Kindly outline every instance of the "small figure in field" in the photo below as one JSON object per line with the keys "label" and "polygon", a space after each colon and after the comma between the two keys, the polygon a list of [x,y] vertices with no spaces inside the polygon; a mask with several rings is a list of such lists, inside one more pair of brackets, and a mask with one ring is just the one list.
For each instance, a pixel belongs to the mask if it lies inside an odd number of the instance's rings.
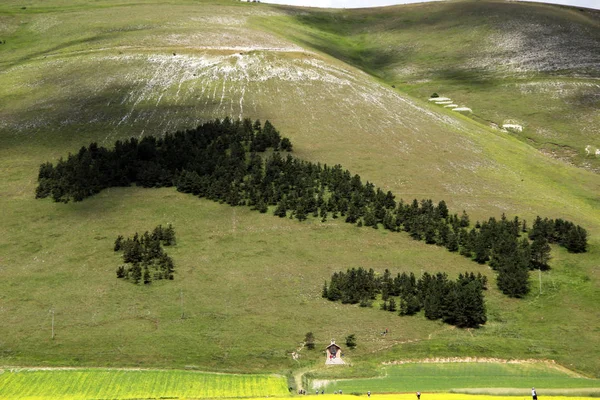
{"label": "small figure in field", "polygon": [[318,388],[316,391],[316,395],[320,394],[319,393]]}
{"label": "small figure in field", "polygon": [[370,399],[371,392],[369,391],[368,390],[367,394]]}
{"label": "small figure in field", "polygon": [[418,390],[416,393],[416,395],[418,400],[420,400],[421,394]]}
{"label": "small figure in field", "polygon": [[339,392],[340,396],[342,394],[342,390],[340,388]]}
{"label": "small figure in field", "polygon": [[323,396],[324,392],[324,388],[321,393]]}
{"label": "small figure in field", "polygon": [[534,387],[532,389],[532,400],[536,400],[538,399],[537,394],[537,393]]}

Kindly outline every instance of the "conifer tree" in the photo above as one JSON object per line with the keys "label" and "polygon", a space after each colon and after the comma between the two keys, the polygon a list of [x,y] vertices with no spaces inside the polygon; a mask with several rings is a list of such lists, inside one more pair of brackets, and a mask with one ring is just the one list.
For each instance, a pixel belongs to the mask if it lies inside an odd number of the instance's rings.
{"label": "conifer tree", "polygon": [[537,236],[534,240],[531,245],[531,268],[548,269],[548,262],[551,258],[550,254],[551,248],[546,238],[541,236]]}
{"label": "conifer tree", "polygon": [[278,203],[276,208],[274,212],[274,215],[279,217],[282,218],[286,217],[287,213],[286,201],[282,198]]}
{"label": "conifer tree", "polygon": [[512,236],[506,235],[501,238],[499,243],[494,250],[490,264],[498,272],[497,283],[498,287],[502,292],[510,297],[514,297],[519,298],[525,296],[529,291],[529,257],[526,256],[518,244],[517,239]]}
{"label": "conifer tree", "polygon": [[448,234],[448,240],[446,246],[446,247],[450,252],[454,252],[458,251],[459,247],[457,235],[452,231]]}
{"label": "conifer tree", "polygon": [[397,307],[396,302],[394,298],[390,298],[388,306],[388,311],[392,312],[396,312],[397,311]]}
{"label": "conifer tree", "polygon": [[313,350],[315,347],[315,342],[314,335],[312,332],[308,332],[305,336],[304,343],[308,350]]}

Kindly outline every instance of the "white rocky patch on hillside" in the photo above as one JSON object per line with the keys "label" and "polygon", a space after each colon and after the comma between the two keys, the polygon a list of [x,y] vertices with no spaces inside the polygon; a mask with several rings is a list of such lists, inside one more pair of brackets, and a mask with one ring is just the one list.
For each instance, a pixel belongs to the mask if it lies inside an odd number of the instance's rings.
{"label": "white rocky patch on hillside", "polygon": [[[422,106],[392,89],[380,84],[363,72],[302,52],[276,52],[272,51],[228,52],[217,50],[184,54],[114,54],[114,50],[68,57],[48,68],[47,60],[26,64],[0,74],[0,82],[17,91],[27,106],[21,112],[0,110],[1,129],[12,134],[47,135],[53,132],[77,132],[82,129],[97,133],[99,145],[111,146],[116,139],[134,136],[157,135],[193,127],[208,119],[225,117],[269,119],[287,136],[292,139],[300,156],[331,163],[340,161],[327,158],[341,140],[349,142],[345,166],[353,171],[352,159],[362,159],[365,154],[382,154],[373,164],[392,163],[399,166],[425,164],[431,166],[421,173],[438,191],[450,190],[438,182],[454,182],[465,173],[496,168],[493,160],[482,156],[483,149],[477,142],[481,133],[476,133],[464,122],[444,113]],[[469,193],[486,185],[478,178],[476,182],[463,181],[460,192]],[[381,183],[413,191],[422,186],[408,187],[400,176]],[[89,72],[81,76],[75,73],[82,69]],[[34,88],[27,85],[30,81],[38,82]],[[452,190],[457,191],[458,187],[453,183]]]}
{"label": "white rocky patch on hillside", "polygon": [[[538,72],[548,72],[564,70],[587,72],[591,71],[596,77],[600,72],[600,40],[593,32],[578,25],[567,24],[558,26],[553,24],[540,24],[529,21],[526,16],[515,15],[515,18],[499,23],[495,33],[488,37],[489,54],[474,54],[472,58],[467,64],[471,67],[482,68],[493,71],[515,73]],[[573,40],[578,40],[577,45],[573,45]]]}

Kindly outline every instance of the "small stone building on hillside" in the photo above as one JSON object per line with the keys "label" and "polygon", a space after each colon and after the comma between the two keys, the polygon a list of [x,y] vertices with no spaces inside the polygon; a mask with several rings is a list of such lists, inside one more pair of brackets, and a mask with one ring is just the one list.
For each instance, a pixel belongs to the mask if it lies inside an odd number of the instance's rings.
{"label": "small stone building on hillside", "polygon": [[325,349],[327,354],[326,363],[328,365],[338,365],[345,364],[341,357],[341,350],[340,346],[336,345],[334,340],[332,340],[330,345]]}

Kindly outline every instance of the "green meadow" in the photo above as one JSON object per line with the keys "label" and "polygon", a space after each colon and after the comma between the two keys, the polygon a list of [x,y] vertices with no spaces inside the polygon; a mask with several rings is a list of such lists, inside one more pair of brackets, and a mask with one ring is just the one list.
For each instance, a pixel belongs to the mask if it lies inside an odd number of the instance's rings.
{"label": "green meadow", "polygon": [[587,379],[562,370],[551,365],[536,363],[505,364],[491,363],[442,363],[433,363],[391,365],[385,366],[380,377],[367,379],[356,379],[328,380],[320,381],[328,393],[341,390],[347,393],[364,393],[368,391],[380,393],[397,393],[423,391],[458,391],[468,393],[486,393],[486,388],[492,388],[500,394],[508,389],[520,389],[519,393],[526,394],[531,387],[543,388],[545,395],[549,395],[552,389],[583,389],[582,393],[590,393],[584,388],[593,389],[597,394],[600,383],[597,379]]}
{"label": "green meadow", "polygon": [[[536,93],[512,99],[505,84],[532,84],[546,78],[545,71],[504,78],[493,72],[490,96],[468,76],[459,81],[464,47],[444,45],[442,38],[455,31],[457,44],[464,43],[464,27],[479,24],[471,39],[474,47],[485,31],[498,29],[489,18],[473,12],[462,21],[454,7],[506,13],[514,7],[536,7],[556,19],[575,20],[584,27],[572,46],[593,64],[599,29],[597,15],[563,8],[483,1],[385,8],[377,11],[324,12],[233,1],[97,1],[8,1],[0,3],[0,80],[0,344],[0,365],[163,368],[291,375],[324,364],[322,349],[334,339],[343,344],[345,335],[356,334],[358,348],[345,352],[349,367],[328,371],[326,379],[380,376],[382,362],[435,357],[481,357],[552,360],[586,376],[597,377],[600,370],[598,303],[600,240],[600,177],[591,171],[598,161],[583,156],[582,146],[596,137],[597,114],[591,106],[576,114],[559,98],[551,101],[565,117],[563,130],[547,114],[539,113],[527,123],[561,133],[558,144],[571,147],[578,154],[566,162],[540,152],[547,142],[493,129],[486,120],[523,119]],[[518,215],[531,223],[536,216],[568,219],[588,229],[590,246],[587,254],[575,255],[553,245],[549,271],[531,277],[532,292],[523,300],[509,299],[496,290],[493,270],[438,247],[414,241],[407,234],[355,227],[338,220],[300,222],[204,200],[169,189],[114,188],[78,203],[60,204],[34,198],[39,164],[64,157],[93,141],[111,147],[117,139],[155,135],[192,127],[205,120],[229,116],[268,120],[293,142],[296,157],[330,165],[339,164],[401,198],[445,200],[452,212],[468,211],[472,221]],[[419,316],[401,317],[373,309],[331,303],[321,298],[322,283],[334,272],[360,266],[381,272],[446,272],[453,278],[465,270],[484,273],[491,283],[486,295],[488,322],[478,330],[460,330]],[[112,250],[117,235],[128,236],[170,223],[176,228],[178,245],[167,251],[176,264],[175,280],[136,286],[115,278],[120,256]],[[598,92],[590,84],[599,69],[567,65],[556,80],[583,83],[592,107]],[[462,115],[426,101],[431,91],[459,99],[476,115]],[[428,69],[437,50],[456,67],[444,76]],[[389,55],[381,48],[401,40],[422,46]],[[426,34],[418,20],[430,10],[433,14],[434,33]],[[301,347],[308,331],[315,333],[317,351]],[[411,63],[415,80],[391,70]],[[425,53],[416,50],[437,44]]]}
{"label": "green meadow", "polygon": [[279,20],[279,24],[265,18],[261,26],[279,33],[301,45],[311,47],[358,67],[398,90],[424,100],[434,93],[450,98],[457,106],[471,108],[470,118],[497,129],[504,124],[522,125],[523,131],[509,130],[512,134],[551,157],[598,172],[600,160],[594,153],[600,146],[597,136],[598,115],[595,111],[600,105],[597,65],[600,61],[600,11],[588,9],[561,7],[543,4],[493,1],[451,1],[442,3],[427,3],[358,10],[323,10],[307,12],[289,8],[287,17]]}

